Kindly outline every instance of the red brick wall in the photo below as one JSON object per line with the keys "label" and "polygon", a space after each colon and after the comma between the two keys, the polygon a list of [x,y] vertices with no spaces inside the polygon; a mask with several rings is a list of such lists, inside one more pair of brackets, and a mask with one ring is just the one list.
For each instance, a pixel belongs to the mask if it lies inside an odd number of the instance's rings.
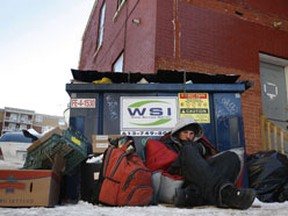
{"label": "red brick wall", "polygon": [[286,0],[272,0],[268,1],[250,0],[246,0],[247,7],[268,15],[274,16],[278,16],[282,18],[287,19],[288,18],[288,14],[287,10],[288,6],[288,1]]}
{"label": "red brick wall", "polygon": [[[100,0],[93,11],[85,33],[83,38],[82,51],[80,59],[79,69],[86,70],[111,71],[113,64],[122,51],[125,50],[124,59],[124,70],[134,72],[154,72],[155,46],[155,35],[156,1],[143,1],[135,0],[127,1],[122,8],[116,15],[117,6],[116,1],[106,1],[106,14],[104,34],[103,45],[95,55],[98,30],[99,15],[102,1]],[[138,25],[132,22],[133,19],[140,19],[140,24]]]}
{"label": "red brick wall", "polygon": [[[158,32],[157,45],[157,58],[156,68],[163,69],[171,69],[214,73],[237,74],[241,75],[240,80],[251,80],[255,85],[242,95],[244,127],[247,150],[250,153],[261,150],[260,117],[262,109],[261,92],[259,72],[259,53],[263,52],[272,55],[288,59],[288,22],[279,17],[271,16],[272,12],[281,12],[281,7],[277,6],[270,14],[266,13],[268,3],[262,5],[256,1],[245,1],[245,8],[243,1],[235,1],[229,4],[224,1],[215,1],[188,0],[184,1],[174,1],[174,5],[168,4],[175,10],[166,14],[166,18],[158,19],[163,21],[157,23],[157,30],[171,29],[171,23],[167,20],[175,20],[174,30],[178,32],[172,32],[169,36],[165,36]],[[276,20],[282,22],[280,28],[275,28],[272,23]],[[287,12],[288,8],[286,1],[282,2]],[[260,13],[261,8],[264,12]]]}
{"label": "red brick wall", "polygon": [[[96,56],[97,47],[97,43],[98,29],[100,14],[101,7],[103,3],[103,0],[99,0],[96,6],[92,12],[90,16],[91,16],[83,38],[82,51],[80,61],[79,69],[88,70],[111,71],[112,64],[117,58],[123,49],[124,45],[124,41],[123,37],[124,35],[123,20],[125,19],[125,15],[122,10],[122,13],[117,16],[116,24],[114,25],[113,18],[116,12],[117,6],[117,1],[106,1],[105,25],[104,32],[103,45],[98,51]],[[117,41],[116,43],[112,43],[113,41]],[[118,24],[121,23],[122,25]]]}
{"label": "red brick wall", "polygon": [[157,7],[157,16],[156,37],[156,50],[157,56],[165,57],[169,57],[174,56],[174,27],[173,23],[175,22],[173,15],[174,11],[173,0],[167,0],[165,1],[156,1],[158,2]]}
{"label": "red brick wall", "polygon": [[254,12],[264,13],[268,15],[274,16],[278,16],[287,19],[288,15],[287,11],[288,5],[288,1],[286,0],[219,0],[219,2],[224,2],[228,4],[236,5],[249,9],[256,11]]}
{"label": "red brick wall", "polygon": [[[135,3],[135,9],[129,18],[128,23],[127,36],[125,49],[125,53],[127,57],[125,59],[125,71],[138,72],[153,73],[155,68],[155,52],[156,18],[156,5],[157,1],[133,1],[138,2],[138,4]],[[140,25],[132,24],[132,23],[133,18],[140,19]],[[132,2],[129,7],[133,6]]]}

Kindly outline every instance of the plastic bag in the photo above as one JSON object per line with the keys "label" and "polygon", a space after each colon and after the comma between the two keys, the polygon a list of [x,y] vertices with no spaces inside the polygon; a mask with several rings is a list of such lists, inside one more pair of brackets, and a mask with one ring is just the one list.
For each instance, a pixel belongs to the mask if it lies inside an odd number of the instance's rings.
{"label": "plastic bag", "polygon": [[260,201],[265,202],[283,202],[288,199],[288,186],[287,188],[288,180],[288,160],[286,155],[280,153],[273,150],[274,151],[265,151],[256,153],[251,155],[247,157],[247,166],[248,170],[249,186],[255,189],[257,193],[257,197]]}

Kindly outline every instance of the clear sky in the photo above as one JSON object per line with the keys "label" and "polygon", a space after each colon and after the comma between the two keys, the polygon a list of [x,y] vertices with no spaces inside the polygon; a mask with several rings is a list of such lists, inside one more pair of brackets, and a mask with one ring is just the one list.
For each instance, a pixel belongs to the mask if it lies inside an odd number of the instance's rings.
{"label": "clear sky", "polygon": [[33,110],[37,113],[51,115],[57,115],[62,116],[69,102],[70,98],[65,89],[66,83],[69,83],[72,78],[71,68],[77,69],[78,67],[81,45],[81,40],[95,0],[0,0],[0,72],[1,76],[0,89],[0,108],[9,107],[23,109]]}

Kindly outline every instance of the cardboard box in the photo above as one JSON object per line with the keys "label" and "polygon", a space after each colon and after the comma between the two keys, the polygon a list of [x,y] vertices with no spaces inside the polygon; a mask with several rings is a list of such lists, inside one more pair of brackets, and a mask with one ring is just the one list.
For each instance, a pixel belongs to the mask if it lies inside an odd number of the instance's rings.
{"label": "cardboard box", "polygon": [[5,207],[40,207],[38,206],[47,207],[52,207],[59,202],[60,187],[61,175],[61,171],[64,165],[64,161],[62,157],[55,156],[52,170],[0,170],[0,206]]}
{"label": "cardboard box", "polygon": [[121,135],[92,135],[92,149],[93,153],[103,153],[108,147],[110,143],[109,144],[109,139],[115,139],[119,137],[121,137]]}

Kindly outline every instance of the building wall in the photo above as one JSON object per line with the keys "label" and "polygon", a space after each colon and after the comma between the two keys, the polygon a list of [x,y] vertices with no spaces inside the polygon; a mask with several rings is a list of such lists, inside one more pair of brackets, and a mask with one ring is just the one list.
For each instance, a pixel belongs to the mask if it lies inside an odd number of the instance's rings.
{"label": "building wall", "polygon": [[[97,50],[96,45],[98,31],[99,17],[100,11],[103,1],[97,1],[92,12],[84,34],[80,60],[79,69],[86,70],[111,71],[113,64],[124,49],[125,51],[125,55],[124,70],[134,72],[145,72],[150,73],[154,71],[155,48],[156,5],[157,1],[147,1],[131,0],[126,2],[123,7],[117,10],[117,1],[106,1],[106,15],[104,32],[103,45],[100,49]],[[133,19],[140,19],[140,24],[133,23]]]}
{"label": "building wall", "polygon": [[[67,125],[65,122],[65,121],[64,117],[48,115],[36,113],[34,119],[33,124],[33,128],[37,131],[41,133],[45,132],[56,127],[58,127],[62,129],[67,129]],[[40,121],[37,121],[37,119],[39,120],[40,118]]]}
{"label": "building wall", "polygon": [[[249,153],[261,150],[260,115],[262,111],[261,90],[259,66],[259,54],[263,53],[282,58],[288,59],[288,0],[265,0],[261,1],[253,0],[162,0],[154,1],[150,0],[140,1],[128,1],[119,13],[116,21],[111,20],[115,12],[116,4],[106,1],[109,9],[106,14],[109,18],[105,26],[104,43],[98,54],[93,59],[93,47],[96,43],[99,9],[102,1],[98,1],[85,32],[83,40],[83,47],[80,61],[79,70],[90,70],[109,71],[113,62],[125,46],[125,71],[138,72],[136,71],[153,73],[159,69],[180,70],[226,74],[241,74],[240,80],[251,80],[255,85],[242,94],[243,112],[246,146]],[[138,25],[132,24],[132,18],[140,18],[142,22]],[[132,11],[128,17],[126,11]],[[124,25],[126,16],[128,23]]]}
{"label": "building wall", "polygon": [[[288,24],[287,20],[288,16],[284,8],[288,9],[287,1],[267,1],[263,4],[255,1],[234,1],[232,5],[224,2],[226,1],[170,1],[169,7],[174,9],[166,14],[166,18],[156,18],[159,22],[156,29],[163,32],[157,34],[157,52],[156,69],[171,69],[193,71],[214,73],[235,74],[241,74],[240,80],[249,80],[253,82],[254,86],[242,95],[243,105],[243,114],[247,151],[251,153],[262,149],[260,129],[260,117],[262,109],[259,61],[259,54],[264,53],[283,58],[288,60]],[[171,22],[168,20],[174,20],[174,32],[163,36],[164,28],[171,29]],[[276,5],[273,9],[269,10],[269,6]],[[276,26],[276,22],[281,22],[281,26]],[[173,44],[174,48],[170,48]]]}

